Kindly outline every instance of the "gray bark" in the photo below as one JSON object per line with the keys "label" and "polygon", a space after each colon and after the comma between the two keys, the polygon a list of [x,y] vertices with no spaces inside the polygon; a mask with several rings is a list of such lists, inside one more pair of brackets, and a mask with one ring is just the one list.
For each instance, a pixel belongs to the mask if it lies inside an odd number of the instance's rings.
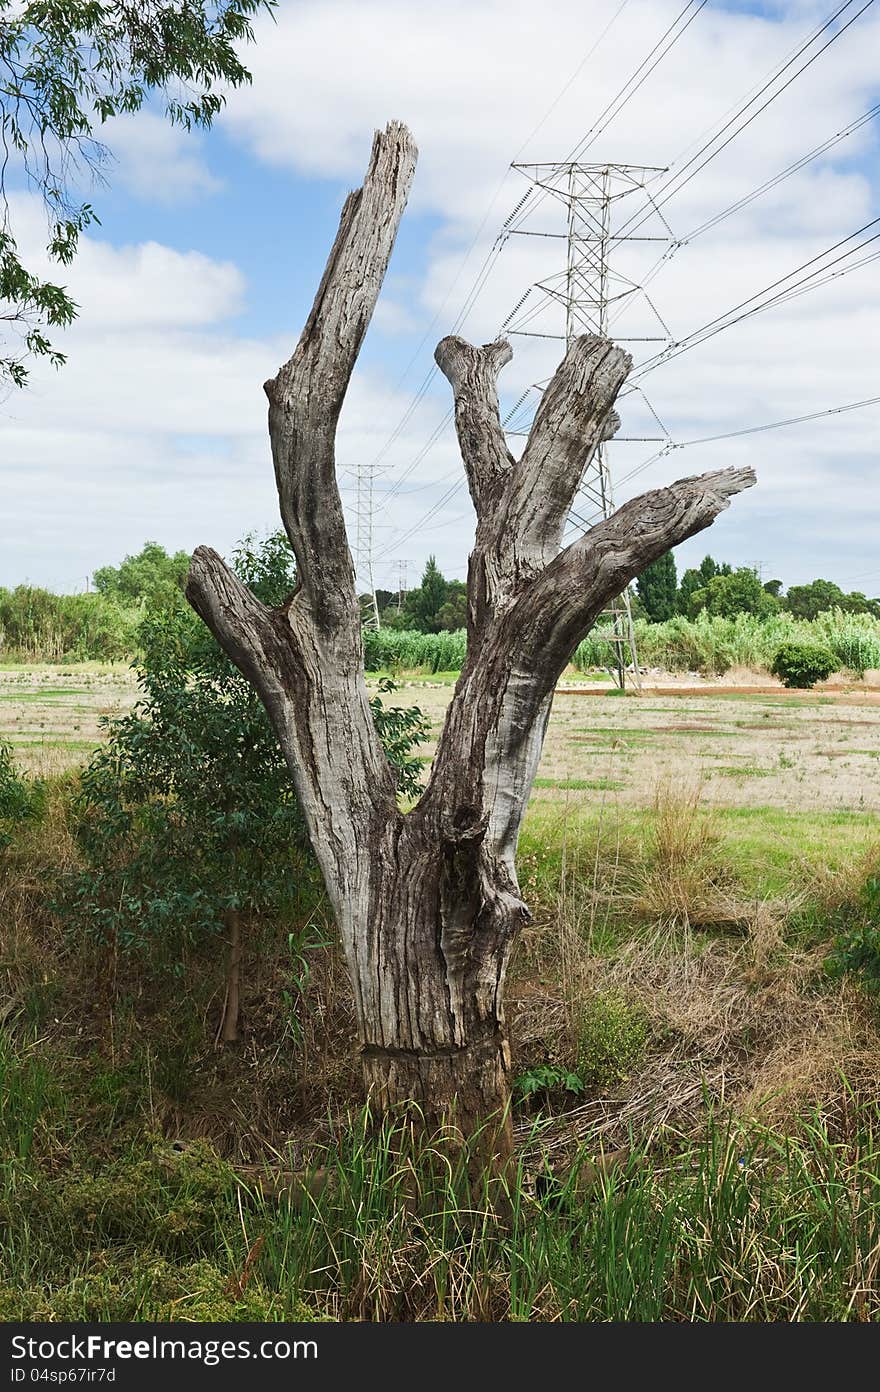
{"label": "gray bark", "polygon": [[[416,150],[406,128],[394,123],[376,137],[363,188],[348,198],[315,303],[293,357],[265,387],[281,517],[297,557],[298,589],[288,604],[273,610],[261,605],[212,550],[201,546],[193,556],[186,594],[226,651],[256,687],[279,735],[338,923],[354,991],[365,1081],[380,1108],[412,1098],[432,1122],[447,1120],[453,1107],[465,1133],[508,1105],[510,1066],[503,1007],[504,976],[518,930],[530,917],[517,883],[514,851],[540,754],[554,686],[574,648],[612,598],[654,559],[709,524],[754,477],[750,469],[731,469],[682,480],[633,500],[563,550],[563,526],[584,469],[597,445],[617,428],[614,400],[632,364],[611,342],[589,336],[574,341],[546,391],[520,461],[509,453],[499,417],[496,380],[512,351],[504,341],[475,348],[457,337],[442,340],[435,358],[453,388],[459,444],[478,521],[468,577],[468,656],[452,699],[426,789],[417,806],[405,815],[397,808],[394,781],[372,724],[363,673],[359,607],[335,471],[335,432],[346,389],[383,279],[415,167]],[[492,1131],[502,1152],[509,1143],[509,1125]]]}

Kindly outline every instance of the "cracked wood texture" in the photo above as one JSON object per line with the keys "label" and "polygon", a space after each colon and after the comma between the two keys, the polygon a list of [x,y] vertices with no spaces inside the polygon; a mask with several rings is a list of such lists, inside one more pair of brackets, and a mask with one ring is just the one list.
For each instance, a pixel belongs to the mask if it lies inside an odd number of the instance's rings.
{"label": "cracked wood texture", "polygon": [[592,452],[618,428],[614,401],[631,365],[628,356],[608,341],[588,335],[573,342],[547,389],[520,460],[509,454],[499,416],[496,378],[512,354],[505,341],[477,348],[454,336],[440,342],[435,359],[452,386],[458,439],[478,523],[469,565],[468,650],[425,790],[416,807],[404,814],[397,807],[394,782],[372,723],[364,679],[360,615],[335,470],[335,431],[349,380],[376,302],[415,170],[416,150],[407,128],[395,122],[376,135],[364,185],[349,196],[311,313],[292,357],[267,385],[269,428],[282,520],[296,555],[298,582],[295,594],[277,610],[263,606],[210,549],[201,546],[193,556],[186,590],[191,603],[261,696],[283,747],[337,921],[354,992],[365,1085],[381,1110],[412,1099],[431,1126],[453,1120],[464,1135],[488,1135],[501,1162],[509,1152],[510,1057],[503,1011],[504,976],[518,931],[530,916],[517,882],[515,855],[519,829],[541,752],[554,687],[573,650],[612,598],[663,552],[706,527],[754,477],[749,469],[731,469],[686,479],[632,500],[564,550],[562,528]]}

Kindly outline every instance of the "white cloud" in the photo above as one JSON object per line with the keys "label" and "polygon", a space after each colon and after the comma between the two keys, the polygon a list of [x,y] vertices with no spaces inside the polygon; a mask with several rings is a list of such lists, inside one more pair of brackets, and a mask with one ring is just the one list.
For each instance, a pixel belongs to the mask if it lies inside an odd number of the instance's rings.
{"label": "white cloud", "polygon": [[[322,0],[279,13],[277,28],[263,27],[252,56],[255,84],[231,100],[226,124],[262,158],[300,173],[359,179],[373,128],[396,116],[408,122],[422,150],[410,209],[438,219],[419,302],[426,320],[437,314],[437,337],[449,330],[505,217],[527,186],[511,173],[490,205],[509,160],[565,158],[680,10],[677,0],[632,0],[556,107],[547,110],[617,8],[616,0],[599,3],[462,0],[416,11],[401,0]],[[880,345],[879,268],[868,267],[787,305],[736,326],[646,378],[644,388],[676,439],[689,439],[876,395],[875,363]],[[671,454],[620,488],[620,495],[723,462],[757,462],[761,484],[691,548],[728,549],[733,559],[762,552],[779,573],[852,568],[851,552],[873,556],[880,501],[876,478],[876,411]],[[680,338],[777,280],[871,218],[877,197],[868,175],[877,132],[869,126],[676,255],[650,289],[674,336]],[[827,16],[816,4],[785,3],[770,17],[708,7],[585,157],[667,165],[684,179],[694,153]],[[680,238],[856,118],[877,99],[880,22],[869,12],[663,208]],[[464,322],[463,333],[479,341],[491,338],[530,282],[562,266],[560,242],[510,238]],[[449,525],[407,537],[408,527],[443,495],[446,483],[394,503],[401,549],[422,559],[428,550],[461,558],[467,505],[457,493],[426,526]],[[502,381],[507,402],[551,371],[559,346],[520,338]],[[623,434],[657,434],[648,410],[633,396],[625,403]],[[659,331],[638,298],[615,330],[636,335]],[[620,443],[612,454],[617,474],[627,474],[654,446]],[[657,249],[629,249],[616,263],[640,280]],[[419,468],[443,478],[451,454],[445,437]],[[394,448],[411,459],[431,432],[409,428]],[[799,538],[819,531],[825,544],[805,549]],[[422,380],[428,353],[412,372],[413,389]],[[655,350],[633,343],[637,362]],[[383,418],[388,433],[400,417]],[[333,56],[316,66],[316,52]]]}
{"label": "white cloud", "polygon": [[71,345],[94,334],[96,329],[119,328],[129,332],[151,327],[161,330],[177,325],[211,324],[237,313],[241,308],[245,280],[232,262],[219,262],[196,251],[180,252],[155,242],[118,247],[90,236],[82,237],[76,258],[70,267],[62,267],[46,255],[46,217],[37,197],[29,195],[14,195],[10,200],[11,221],[22,260],[32,272],[64,284],[80,308],[81,320],[68,335]]}
{"label": "white cloud", "polygon": [[[246,53],[254,85],[231,94],[223,125],[259,159],[299,174],[358,183],[374,128],[397,116],[408,121],[422,149],[409,216],[430,215],[424,277],[393,269],[373,330],[377,347],[437,320],[435,338],[449,331],[502,222],[527,185],[513,173],[498,186],[511,158],[564,158],[679,11],[679,0],[633,0],[532,140],[526,141],[617,7],[618,1],[451,0],[430,8],[393,0],[305,0],[258,25],[258,43]],[[228,321],[246,302],[247,288],[234,265],[152,244],[118,248],[87,237],[69,282],[84,316],[67,338],[71,361],[60,375],[39,372],[32,394],[6,401],[4,504],[11,525],[0,552],[0,582],[28,573],[60,583],[155,536],[170,546],[229,545],[248,528],[276,522],[261,383],[293,349],[289,335],[245,340]],[[841,577],[877,569],[877,411],[675,452],[618,487],[618,496],[725,463],[756,463],[761,483],[684,551],[759,563],[792,583],[822,571]],[[875,365],[880,347],[880,276],[870,266],[780,309],[744,322],[652,373],[643,386],[675,440],[688,440],[876,395]],[[652,284],[651,293],[676,338],[687,334],[877,215],[870,160],[877,138],[867,129],[677,254]],[[698,136],[715,129],[824,16],[814,4],[780,3],[775,18],[708,7],[589,153],[590,158],[685,166]],[[876,99],[879,25],[871,11],[664,209],[679,237],[861,114]],[[378,582],[389,584],[403,555],[412,580],[432,550],[448,573],[463,575],[472,515],[463,485],[411,538],[407,533],[462,478],[454,438],[447,429],[404,483],[400,477],[442,420],[450,399],[443,381],[433,385],[384,457],[376,495],[400,485],[377,517]],[[382,451],[430,364],[430,340],[402,386],[372,362],[356,374],[340,430],[339,463],[346,470]],[[120,173],[141,191],[168,197],[208,187],[199,150],[139,118],[119,140]],[[463,324],[468,337],[490,338],[531,281],[560,267],[561,243],[512,237]],[[552,369],[558,346],[521,338],[502,380],[506,402]],[[635,394],[625,401],[623,434],[656,435],[656,423]],[[612,449],[621,479],[658,447],[620,442]],[[636,334],[656,331],[650,315],[636,303],[614,328]],[[638,281],[658,250],[648,244],[617,263]],[[637,360],[654,350],[634,343]]]}
{"label": "white cloud", "polygon": [[203,142],[198,133],[173,126],[158,113],[143,110],[136,114],[120,116],[107,125],[101,133],[113,156],[113,182],[140,199],[167,204],[189,203],[218,191],[223,184],[209,169],[203,157]]}

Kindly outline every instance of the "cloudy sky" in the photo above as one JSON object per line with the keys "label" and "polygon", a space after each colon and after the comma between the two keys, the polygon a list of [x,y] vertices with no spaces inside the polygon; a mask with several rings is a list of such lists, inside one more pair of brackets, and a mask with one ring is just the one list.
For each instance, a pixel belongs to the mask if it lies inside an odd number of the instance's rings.
{"label": "cloudy sky", "polygon": [[[532,195],[505,238],[498,233],[530,185],[510,162],[584,160],[669,168],[647,182],[667,227],[637,189],[614,205],[618,228],[679,243],[654,273],[667,242],[615,243],[612,290],[651,283],[616,303],[611,331],[633,352],[638,387],[622,401],[623,427],[609,454],[619,500],[673,478],[729,464],[754,463],[760,480],[706,535],[680,549],[679,564],[692,564],[706,551],[792,585],[822,574],[848,587],[880,594],[880,405],[728,441],[663,448],[865,400],[880,394],[880,261],[835,275],[880,248],[880,241],[835,260],[880,231],[880,223],[823,258],[823,253],[880,215],[879,121],[872,120],[698,238],[690,234],[880,103],[880,5],[870,7],[799,76],[796,71],[866,3],[858,0],[774,81],[774,77],[841,3],[708,3],[611,121],[600,117],[681,11],[682,0],[486,0],[280,0],[275,20],[263,19],[247,56],[254,86],[233,94],[214,131],[198,137],[171,130],[153,111],[115,123],[105,138],[115,154],[109,185],[90,194],[102,221],[65,277],[82,315],[64,338],[67,367],[35,370],[29,390],[0,400],[0,585],[27,580],[61,590],[83,589],[91,572],[154,539],[175,550],[207,542],[227,552],[244,533],[278,525],[261,384],[291,352],[312,298],[346,190],[360,182],[374,128],[395,117],[407,121],[421,149],[416,183],[380,303],[342,418],[338,456],[345,499],[353,506],[352,470],[375,463],[375,583],[394,588],[402,560],[412,584],[432,551],[448,575],[464,576],[473,520],[448,422],[449,388],[431,369],[435,341],[453,328],[478,342],[492,339],[531,285],[563,270],[565,246],[560,237],[521,235],[565,230],[561,202]],[[638,373],[669,341],[686,345],[695,331],[724,315],[818,256],[809,269],[830,268],[826,284],[747,319]],[[561,344],[519,334],[502,381],[505,411],[551,372]],[[13,221],[22,250],[37,257],[45,227],[40,206],[14,192]],[[557,312],[534,290],[511,324],[550,335],[563,329]],[[531,394],[510,425],[527,424]]]}

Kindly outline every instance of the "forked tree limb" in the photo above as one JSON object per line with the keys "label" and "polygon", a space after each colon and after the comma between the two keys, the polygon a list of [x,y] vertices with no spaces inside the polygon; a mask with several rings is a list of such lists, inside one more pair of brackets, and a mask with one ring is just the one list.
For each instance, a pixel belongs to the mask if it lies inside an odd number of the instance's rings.
{"label": "forked tree limb", "polygon": [[514,603],[482,630],[481,644],[470,652],[438,746],[427,796],[448,807],[452,798],[479,807],[485,799],[496,807],[493,824],[501,842],[510,848],[535,776],[551,694],[573,651],[604,609],[650,564],[668,550],[707,527],[729,506],[732,497],[757,482],[752,468],[731,468],[681,480],[630,500],[561,553],[521,589]]}
{"label": "forked tree limb", "polygon": [[531,633],[531,663],[536,672],[567,658],[603,609],[636,577],[668,550],[711,525],[733,497],[757,483],[752,467],[734,467],[685,478],[631,499],[559,554],[523,595],[512,618],[517,634]]}
{"label": "forked tree limb", "polygon": [[499,413],[497,379],[501,369],[512,360],[512,351],[508,341],[500,340],[477,348],[456,335],[442,339],[435,351],[435,360],[453,388],[457,437],[478,522],[498,503],[501,490],[516,462],[508,448]]}
{"label": "forked tree limb", "polygon": [[521,458],[517,462],[508,449],[498,408],[497,375],[513,354],[504,339],[477,348],[458,337],[445,338],[438,346],[434,357],[453,388],[457,434],[479,525],[469,567],[469,638],[479,642],[487,619],[514,602],[523,584],[541,572],[559,551],[564,523],[586,467],[600,442],[611,435],[619,423],[612,403],[631,365],[631,358],[605,339],[585,335],[572,343],[544,393]]}
{"label": "forked tree limb", "polygon": [[620,423],[613,410],[615,399],[633,363],[629,355],[607,340],[590,334],[574,339],[544,392],[514,478],[507,520],[521,543],[535,554],[535,561],[546,564],[559,548],[564,524],[586,468],[600,442],[609,437]]}
{"label": "forked tree limb", "polygon": [[398,122],[376,134],[363,187],[347,197],[338,232],[313,306],[293,356],[264,387],[269,400],[269,428],[282,518],[296,555],[302,607],[307,609],[309,618],[325,631],[345,629],[359,644],[359,613],[335,466],[335,432],[349,381],[378,297],[414,175],[417,151],[408,129]]}

